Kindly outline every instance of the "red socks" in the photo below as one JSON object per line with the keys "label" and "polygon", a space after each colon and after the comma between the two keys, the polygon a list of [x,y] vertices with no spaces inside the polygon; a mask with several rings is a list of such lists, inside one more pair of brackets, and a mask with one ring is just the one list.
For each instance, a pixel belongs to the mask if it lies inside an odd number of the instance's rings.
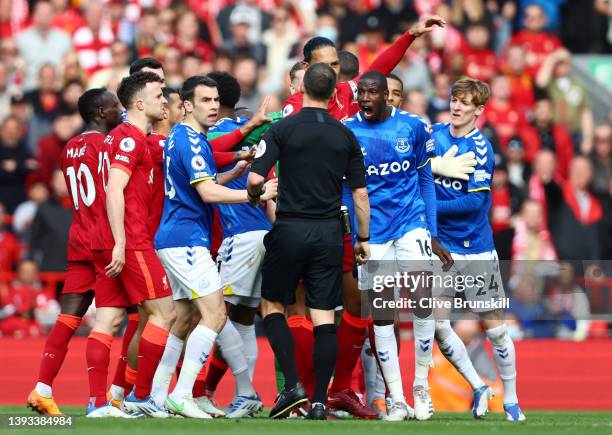
{"label": "red socks", "polygon": [[304,316],[290,316],[287,320],[288,325],[294,340],[294,350],[298,376],[304,386],[307,393],[308,397],[312,397],[315,387],[315,376],[313,364],[314,341],[313,326],[312,322]]}
{"label": "red socks", "polygon": [[352,374],[361,352],[366,335],[366,329],[368,325],[368,320],[357,317],[345,310],[338,330],[338,356],[335,369],[333,382],[331,388],[331,392],[336,392],[350,388]]}
{"label": "red socks", "polygon": [[97,407],[104,405],[107,401],[106,397],[108,369],[110,357],[110,352],[113,336],[97,331],[92,331],[88,338],[86,352],[87,369],[88,373],[90,390],[90,397],[94,402],[94,406]]}
{"label": "red socks", "polygon": [[126,395],[130,392],[134,384],[127,382],[126,378],[127,356],[128,347],[138,327],[139,319],[138,313],[132,313],[128,315],[128,323],[123,338],[121,351],[115,373],[114,377],[113,384],[122,387]]}
{"label": "red socks", "polygon": [[[228,368],[228,366],[226,362],[215,357],[214,352],[212,352],[209,358],[210,364],[209,362],[208,370],[204,378],[204,394],[202,394],[201,385],[198,385],[198,395],[196,396],[196,386],[194,385],[193,397],[199,397],[206,395],[212,395],[216,389],[218,385]],[[196,381],[197,385],[204,369],[204,366]]]}
{"label": "red socks", "polygon": [[75,316],[64,314],[60,314],[46,341],[42,357],[39,373],[38,381],[51,386],[61,367],[66,355],[68,348],[68,344],[81,322],[82,318]]}
{"label": "red socks", "polygon": [[149,396],[151,390],[152,382],[155,372],[163,354],[169,332],[165,329],[155,325],[148,321],[142,334],[139,346],[138,367],[135,386],[135,395],[137,399],[143,399]]}

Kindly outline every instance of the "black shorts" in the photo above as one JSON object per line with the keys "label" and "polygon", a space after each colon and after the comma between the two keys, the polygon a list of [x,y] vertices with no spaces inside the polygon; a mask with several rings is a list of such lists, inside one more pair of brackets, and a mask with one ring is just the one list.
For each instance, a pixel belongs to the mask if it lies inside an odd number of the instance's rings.
{"label": "black shorts", "polygon": [[300,279],[304,280],[306,304],[309,308],[331,310],[342,305],[342,285],[343,237],[340,218],[320,220],[310,220],[294,218],[279,217],[272,228],[264,238],[266,252],[263,263],[262,274],[262,297],[270,301],[290,305],[296,302],[295,291]]}

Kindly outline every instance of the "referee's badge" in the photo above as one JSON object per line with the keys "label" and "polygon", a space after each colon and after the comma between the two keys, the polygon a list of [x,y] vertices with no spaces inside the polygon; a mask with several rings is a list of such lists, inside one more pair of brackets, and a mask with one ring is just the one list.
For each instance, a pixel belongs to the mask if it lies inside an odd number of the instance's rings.
{"label": "referee's badge", "polygon": [[262,139],[257,146],[256,155],[255,153],[255,158],[258,158],[262,156],[266,151],[266,144],[264,140]]}
{"label": "referee's badge", "polygon": [[197,171],[201,171],[206,167],[204,158],[200,155],[194,155],[191,161],[192,168]]}

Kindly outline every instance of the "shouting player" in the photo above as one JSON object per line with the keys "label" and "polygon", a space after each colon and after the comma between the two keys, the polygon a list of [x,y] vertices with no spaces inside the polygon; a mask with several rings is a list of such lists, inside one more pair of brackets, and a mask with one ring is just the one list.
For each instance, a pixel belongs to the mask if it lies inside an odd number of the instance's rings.
{"label": "shouting player", "polygon": [[[100,159],[103,139],[120,121],[121,110],[117,98],[110,92],[100,88],[87,90],[79,99],[78,106],[80,114],[86,124],[86,131],[70,140],[61,154],[60,163],[74,205],[74,216],[69,235],[67,272],[61,299],[61,311],[55,324],[47,338],[44,349],[37,383],[27,400],[28,406],[41,414],[58,415],[62,414],[52,397],[52,384],[62,365],[68,349],[68,344],[94,298],[95,271],[92,259],[90,237],[95,221],[91,207],[96,197],[96,187],[93,179],[108,175],[108,159]],[[99,307],[101,301],[96,301]]]}
{"label": "shouting player", "polygon": [[[333,381],[330,391],[328,404],[330,408],[345,411],[358,418],[378,418],[377,412],[361,403],[355,392],[350,389],[350,381],[352,373],[361,352],[368,324],[368,320],[361,317],[361,296],[352,273],[353,265],[353,255],[350,238],[345,239],[345,260],[343,264],[343,300],[344,312],[338,331],[339,357],[336,364]],[[440,17],[434,16],[422,20],[399,38],[376,58],[369,69],[387,75],[396,67],[415,38],[429,32],[436,26],[444,26],[445,22]],[[315,37],[308,41],[303,50],[305,66],[317,63],[327,63],[339,76],[340,70],[340,60],[334,43],[327,38]],[[358,107],[355,103],[357,96],[357,79],[345,82],[337,82],[335,96],[329,101],[328,110],[331,115],[338,120],[346,119],[358,111]],[[286,116],[297,112],[302,108],[303,93],[296,93],[285,102],[282,113]],[[350,199],[347,207],[352,210]],[[344,198],[349,196],[345,190]]]}
{"label": "shouting player", "polygon": [[[209,251],[214,203],[247,203],[248,199],[246,190],[231,189],[221,185],[240,175],[246,165],[240,170],[218,174],[210,146],[204,132],[217,121],[219,106],[219,96],[216,81],[206,76],[195,76],[186,80],[181,90],[181,96],[186,112],[185,121],[175,126],[166,141],[164,152],[164,168],[166,187],[166,198],[161,223],[155,238],[155,246],[171,280],[177,316],[156,376],[167,390],[191,325],[192,312],[195,308],[202,318],[187,340],[184,359],[177,384],[165,401],[165,406],[171,413],[194,418],[211,418],[192,397],[193,386],[218,336],[225,336],[218,341],[224,356],[235,377],[238,397],[243,403],[239,417],[260,409],[262,404],[250,381],[247,362],[242,352],[242,340],[231,322],[227,322],[220,277]],[[276,196],[276,183],[269,184],[264,200]]]}
{"label": "shouting player", "polygon": [[[379,72],[369,71],[362,76],[358,84],[358,102],[361,110],[356,116],[346,121],[345,125],[352,130],[360,143],[365,161],[368,193],[371,201],[371,216],[370,237],[371,261],[384,266],[384,262],[392,262],[399,267],[399,271],[426,275],[432,272],[431,250],[442,259],[448,268],[452,262],[449,253],[437,242],[435,192],[429,163],[434,154],[434,146],[430,138],[428,126],[419,118],[387,105],[388,91],[386,77]],[[375,341],[377,356],[393,402],[386,419],[391,421],[404,420],[412,416],[412,410],[408,407],[403,392],[396,340],[394,332],[394,309],[390,313],[378,312],[373,308]],[[420,420],[428,419],[432,412],[432,404],[429,396],[427,379],[433,346],[435,323],[429,309],[418,306],[414,309],[415,363],[415,376],[413,389],[415,405],[414,415]],[[374,274],[370,264],[359,268],[359,287],[363,290],[373,290]],[[424,283],[410,289],[417,300],[431,296],[431,287]],[[372,292],[370,296],[373,301],[377,294]],[[391,288],[391,300],[396,296]]]}
{"label": "shouting player", "polygon": [[[491,206],[491,184],[494,168],[494,152],[488,140],[475,126],[477,118],[482,114],[490,93],[488,85],[476,80],[466,79],[457,81],[451,88],[451,120],[449,124],[438,124],[433,126],[436,154],[442,155],[453,147],[457,147],[460,153],[475,152],[477,165],[467,180],[455,180],[444,177],[436,177],[435,183],[437,200],[438,228],[440,240],[449,248],[456,263],[456,268],[460,274],[475,277],[479,275],[488,276],[484,285],[467,287],[464,292],[467,301],[498,301],[505,297],[499,270],[498,258],[493,241],[492,231],[488,219],[488,213]],[[479,314],[487,335],[493,345],[493,353],[504,387],[504,406],[507,421],[522,421],[526,418],[519,407],[516,391],[516,358],[514,345],[508,333],[501,309],[472,309]],[[482,417],[486,412],[493,393],[477,374],[469,358],[464,344],[451,326],[448,315],[440,310],[436,312],[436,339],[442,352],[474,388],[473,417]],[[454,297],[455,289],[436,289],[436,297],[449,300]]]}

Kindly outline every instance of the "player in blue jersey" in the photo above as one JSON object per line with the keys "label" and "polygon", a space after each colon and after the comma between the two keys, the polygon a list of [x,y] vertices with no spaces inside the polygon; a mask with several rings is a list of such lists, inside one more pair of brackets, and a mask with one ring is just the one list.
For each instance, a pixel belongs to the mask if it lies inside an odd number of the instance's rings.
{"label": "player in blue jersey", "polygon": [[[227,322],[220,277],[209,252],[214,203],[247,203],[248,199],[246,190],[231,189],[221,185],[242,174],[241,169],[218,175],[211,148],[204,132],[216,122],[219,106],[219,96],[216,82],[209,77],[195,76],[186,80],[181,90],[181,98],[186,112],[185,121],[174,126],[166,141],[164,149],[164,172],[166,180],[166,195],[162,219],[155,238],[155,246],[170,280],[177,318],[170,331],[165,350],[155,375],[154,388],[168,388],[189,330],[194,309],[202,318],[187,340],[181,372],[175,388],[165,401],[165,407],[172,413],[195,418],[211,418],[192,397],[193,384],[219,335],[220,341],[239,345],[220,347],[235,377],[237,394],[250,402],[252,409],[261,408],[261,403],[250,381],[246,361],[242,353],[240,336],[231,323]],[[263,201],[275,196],[276,184],[269,181]]]}
{"label": "player in blue jersey", "polygon": [[[423,278],[432,274],[432,250],[449,268],[452,263],[449,253],[437,242],[435,189],[429,163],[434,154],[434,144],[430,139],[429,128],[420,118],[387,105],[388,90],[385,76],[377,72],[365,72],[358,84],[358,101],[361,111],[344,123],[353,131],[362,148],[366,169],[366,178],[371,210],[370,242],[371,256],[369,263],[359,268],[359,289],[370,291],[377,354],[393,403],[386,416],[386,420],[403,420],[412,416],[412,411],[407,404],[404,396],[393,324],[394,310],[379,310],[380,306],[374,300],[380,296],[376,283],[382,272],[405,272]],[[435,324],[430,309],[418,305],[414,310],[415,358],[416,365],[413,389],[415,404],[414,416],[421,420],[429,419],[433,411],[427,380],[433,347]],[[411,289],[416,301],[431,296],[431,288],[425,279]],[[394,289],[389,290],[386,300],[395,298]]]}
{"label": "player in blue jersey", "polygon": [[[261,269],[265,251],[262,239],[272,227],[270,220],[273,216],[274,203],[270,201],[265,206],[254,207],[249,204],[219,204],[218,209],[223,232],[223,240],[218,252],[217,261],[227,308],[229,319],[241,336],[243,345],[242,349],[248,365],[249,375],[252,382],[258,353],[254,322],[254,317],[261,299]],[[214,72],[207,75],[217,82],[220,96],[219,121],[209,129],[209,133],[229,133],[245,125],[250,120],[236,115],[235,107],[240,97],[240,85],[234,77],[227,73]],[[249,404],[238,397],[231,403],[227,417],[235,415],[244,416],[245,406]],[[246,189],[248,170],[242,176],[227,183],[228,187],[235,189]],[[250,147],[241,143],[233,150],[239,153],[251,153]],[[235,164],[218,169],[220,174],[233,170]],[[258,112],[264,112],[267,106],[267,97]],[[255,154],[254,149],[250,155],[251,161]],[[273,213],[269,218],[267,211]]]}
{"label": "player in blue jersey", "polygon": [[[435,142],[436,154],[442,155],[455,146],[460,154],[471,152],[475,153],[477,164],[467,180],[452,179],[440,176],[435,177],[438,216],[437,223],[439,239],[450,251],[455,261],[454,274],[474,277],[475,285],[465,286],[464,292],[466,301],[499,303],[504,297],[497,255],[493,241],[492,230],[488,220],[488,214],[491,204],[491,184],[494,168],[494,152],[490,143],[475,126],[477,117],[482,114],[490,93],[488,86],[476,80],[467,79],[456,81],[451,90],[451,120],[449,124],[434,125],[432,136]],[[473,312],[478,312],[493,346],[493,353],[504,387],[504,407],[508,421],[522,421],[526,419],[519,406],[516,391],[516,364],[515,349],[504,322],[502,310],[492,305],[488,307],[472,307]],[[442,352],[474,388],[473,417],[481,417],[487,412],[488,401],[492,396],[492,391],[477,374],[467,354],[464,344],[451,327],[448,315],[438,308],[436,312],[436,339]],[[450,300],[455,294],[455,288],[444,288],[440,286],[433,291],[439,300]]]}

